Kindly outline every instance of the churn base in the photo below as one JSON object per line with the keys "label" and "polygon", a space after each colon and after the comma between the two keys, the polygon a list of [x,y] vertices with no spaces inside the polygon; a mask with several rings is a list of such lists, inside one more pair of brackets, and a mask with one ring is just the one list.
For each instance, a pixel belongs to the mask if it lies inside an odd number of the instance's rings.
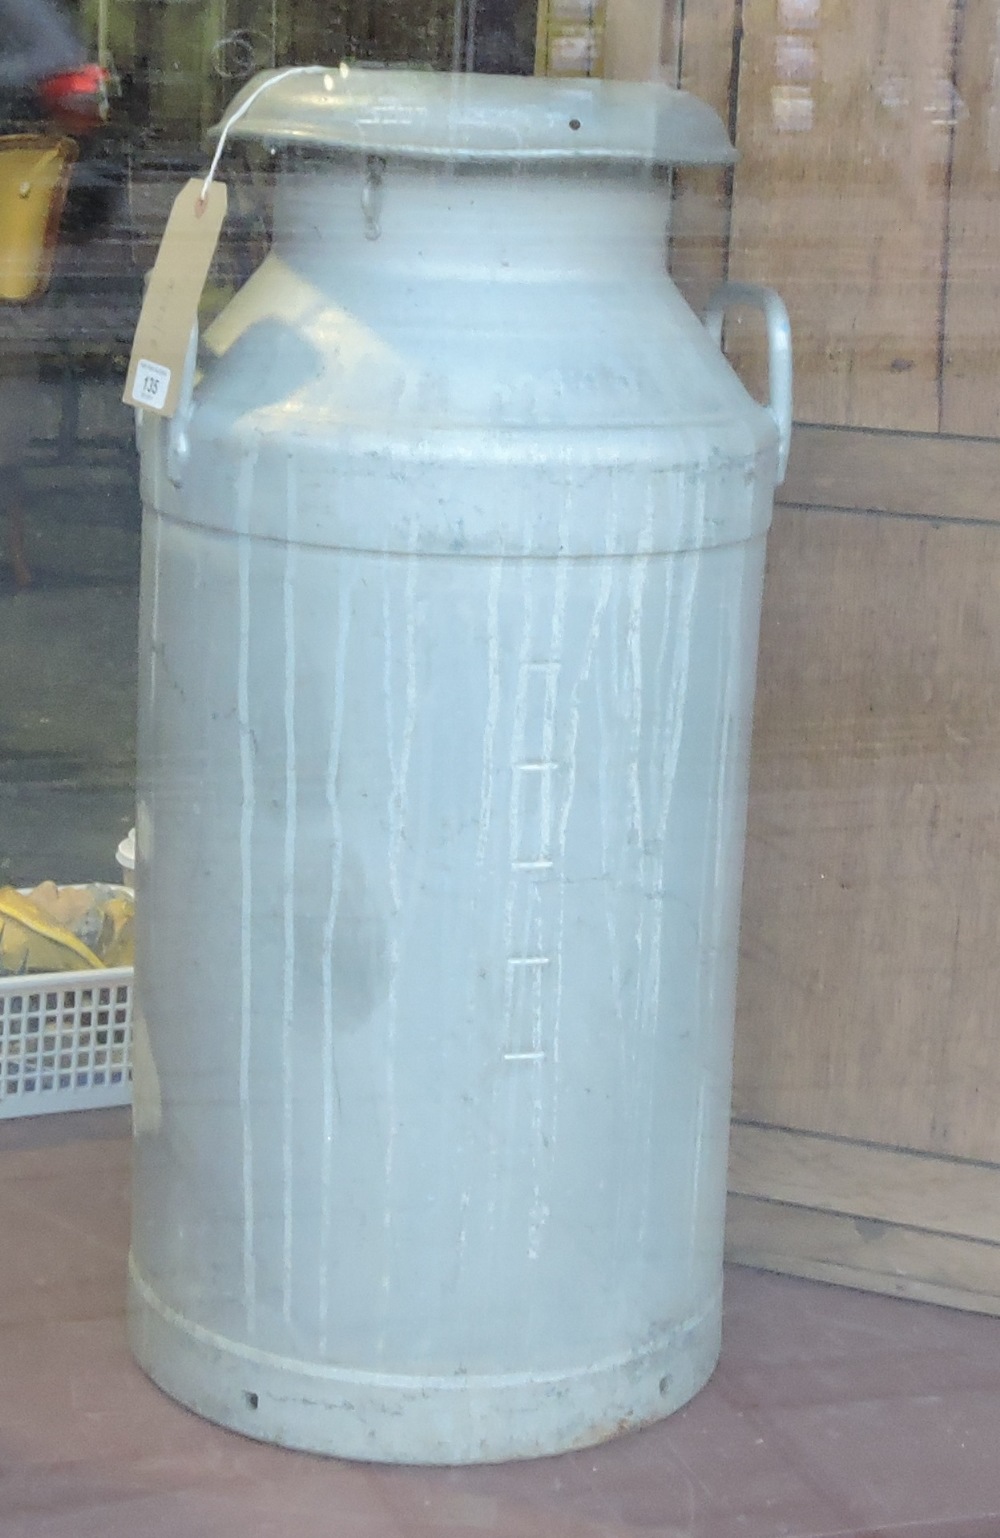
{"label": "churn base", "polygon": [[219,1335],[179,1316],[159,1300],[130,1260],[129,1311],[130,1344],[140,1366],[161,1389],[203,1417],[253,1438],[308,1452],[370,1462],[443,1465],[493,1463],[551,1455],[599,1443],[665,1417],[685,1404],[707,1382],[718,1360],[721,1336],[721,1295],[698,1317],[677,1326],[634,1354],[566,1372],[420,1377],[342,1369],[281,1357]]}

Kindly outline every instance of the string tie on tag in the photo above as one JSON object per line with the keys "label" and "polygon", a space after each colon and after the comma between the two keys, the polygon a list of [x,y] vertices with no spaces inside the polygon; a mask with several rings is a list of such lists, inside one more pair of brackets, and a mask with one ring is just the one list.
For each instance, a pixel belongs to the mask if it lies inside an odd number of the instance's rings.
{"label": "string tie on tag", "polygon": [[[284,80],[296,75],[319,74],[323,76],[326,90],[332,93],[334,86],[334,76],[327,66],[314,65],[310,66],[291,66],[261,82],[237,108],[223,122],[212,159],[195,206],[196,217],[201,217],[207,205],[208,195],[219,166],[231,128],[244,117],[257,99],[264,93]],[[341,63],[339,71],[342,78],[348,74],[348,65]]]}

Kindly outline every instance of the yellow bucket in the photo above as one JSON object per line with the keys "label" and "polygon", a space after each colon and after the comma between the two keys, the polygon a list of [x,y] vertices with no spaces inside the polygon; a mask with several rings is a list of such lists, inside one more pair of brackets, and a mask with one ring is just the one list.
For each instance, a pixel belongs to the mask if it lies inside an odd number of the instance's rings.
{"label": "yellow bucket", "polygon": [[73,139],[41,134],[0,135],[0,301],[25,302],[44,294],[50,281],[60,220],[77,149]]}

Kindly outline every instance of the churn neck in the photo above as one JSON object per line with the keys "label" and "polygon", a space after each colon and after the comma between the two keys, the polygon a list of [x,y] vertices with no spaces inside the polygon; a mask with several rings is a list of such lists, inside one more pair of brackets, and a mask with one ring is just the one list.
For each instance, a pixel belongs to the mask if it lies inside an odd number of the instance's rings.
{"label": "churn neck", "polygon": [[258,74],[239,94],[214,132],[280,149],[294,147],[342,156],[474,165],[610,167],[646,167],[731,164],[737,157],[719,117],[708,105],[685,92],[659,83],[451,74],[412,70],[358,68],[341,65],[327,69],[319,66]]}
{"label": "churn neck", "polygon": [[664,283],[668,198],[650,194],[662,189],[662,173],[649,169],[642,175],[607,167],[585,172],[558,168],[432,165],[425,161],[386,160],[374,180],[364,165],[310,159],[289,168],[278,179],[274,208],[274,249],[279,256],[317,287],[328,287],[343,300],[349,271],[355,270],[362,290],[394,276],[408,286],[423,280],[500,285],[513,296],[515,287],[604,283],[617,287]]}

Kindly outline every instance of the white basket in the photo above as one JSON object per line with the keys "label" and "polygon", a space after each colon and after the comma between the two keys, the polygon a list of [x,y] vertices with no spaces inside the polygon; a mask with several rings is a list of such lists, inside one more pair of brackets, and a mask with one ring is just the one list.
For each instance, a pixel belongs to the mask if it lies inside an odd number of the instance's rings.
{"label": "white basket", "polygon": [[28,975],[0,979],[0,1120],[56,1112],[111,1107],[131,1104],[131,1067],[133,968]]}

